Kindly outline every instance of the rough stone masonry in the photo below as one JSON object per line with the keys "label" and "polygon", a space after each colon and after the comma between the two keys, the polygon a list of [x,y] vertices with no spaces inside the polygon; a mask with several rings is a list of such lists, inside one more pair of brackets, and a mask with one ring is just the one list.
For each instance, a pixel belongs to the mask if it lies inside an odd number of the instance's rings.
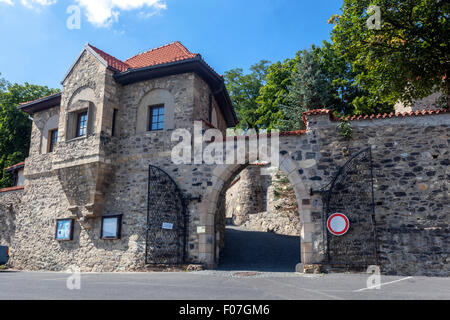
{"label": "rough stone masonry", "polygon": [[[183,128],[192,135],[196,119],[202,123],[202,131],[216,127],[221,133],[236,125],[236,117],[221,77],[197,55],[191,53],[178,42],[145,53],[126,61],[121,61],[90,45],[86,45],[63,81],[62,93],[25,104],[20,108],[33,116],[30,153],[25,163],[25,189],[0,192],[0,243],[11,246],[10,266],[22,270],[65,270],[75,265],[83,271],[134,271],[145,267],[149,250],[166,250],[164,245],[150,243],[149,239],[156,239],[163,244],[183,247],[185,263],[197,263],[213,269],[217,265],[224,234],[225,211],[222,206],[226,192],[237,174],[249,166],[240,164],[218,165],[195,164],[175,165],[171,160],[171,150],[178,142],[171,139],[175,129]],[[343,137],[338,130],[339,120],[333,118],[329,110],[315,110],[304,114],[308,130],[281,134],[280,141],[281,170],[292,185],[298,207],[301,262],[306,265],[327,265],[327,238],[322,195],[310,192],[325,187],[351,156],[369,146],[372,150],[374,167],[375,223],[377,238],[377,252],[382,272],[388,274],[448,276],[450,268],[449,209],[449,136],[450,112],[443,110],[353,118],[350,122],[354,132],[350,140]],[[152,237],[148,237],[147,207],[158,200],[157,195],[149,192],[149,164],[162,169],[181,192],[185,211],[180,219],[180,212],[172,212],[173,218]],[[67,241],[58,241],[55,236],[58,219],[71,219],[74,223],[72,237]],[[121,216],[119,232],[115,238],[103,237],[104,218]],[[152,121],[159,121],[153,114],[155,108],[164,111],[162,130],[152,130]],[[58,130],[58,144],[48,153],[48,135],[51,130]],[[87,120],[85,131],[80,135],[80,120],[85,113]],[[161,212],[169,221],[170,215],[161,202]],[[175,233],[167,225],[175,228],[183,226],[183,232]]]}

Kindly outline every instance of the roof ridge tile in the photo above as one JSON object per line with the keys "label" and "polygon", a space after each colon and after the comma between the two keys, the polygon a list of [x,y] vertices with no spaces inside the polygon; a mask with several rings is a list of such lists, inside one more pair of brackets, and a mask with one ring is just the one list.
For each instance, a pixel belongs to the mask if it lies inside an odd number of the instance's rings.
{"label": "roof ridge tile", "polygon": [[158,65],[191,59],[201,55],[197,53],[191,53],[180,41],[176,41],[169,44],[158,47],[136,55],[126,60],[126,63],[130,65],[132,69],[138,69]]}
{"label": "roof ridge tile", "polygon": [[174,44],[179,41],[175,41],[168,44],[162,45],[158,47],[146,50],[146,51],[136,54],[129,58],[124,61],[126,61],[130,60],[138,56],[157,50],[167,47],[171,45],[175,45]]}
{"label": "roof ridge tile", "polygon": [[111,67],[117,70],[122,72],[127,70],[131,68],[131,66],[127,63],[115,57],[96,47],[89,43],[87,45],[91,48],[104,59],[105,59],[109,67]]}
{"label": "roof ridge tile", "polygon": [[334,118],[332,111],[328,109],[314,109],[303,112],[303,117],[305,121],[305,116],[318,115],[324,115],[329,114],[332,121],[350,121],[365,120],[372,119],[370,120],[379,119],[383,119],[396,117],[398,118],[402,117],[402,118],[406,117],[415,116],[436,115],[446,113],[450,113],[450,109],[438,108],[439,109],[429,110],[426,109],[407,112],[399,112],[395,113],[395,112],[380,114],[382,113],[367,115],[355,115],[343,116],[336,118]]}

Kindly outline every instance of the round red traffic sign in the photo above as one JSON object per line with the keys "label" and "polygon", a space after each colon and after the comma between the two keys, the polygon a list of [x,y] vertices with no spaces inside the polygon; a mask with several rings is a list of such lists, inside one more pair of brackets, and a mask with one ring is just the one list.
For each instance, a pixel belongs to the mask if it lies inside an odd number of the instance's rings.
{"label": "round red traffic sign", "polygon": [[327,225],[328,229],[330,233],[336,236],[341,236],[347,233],[349,229],[350,225],[349,219],[343,214],[341,213],[334,213],[328,218]]}

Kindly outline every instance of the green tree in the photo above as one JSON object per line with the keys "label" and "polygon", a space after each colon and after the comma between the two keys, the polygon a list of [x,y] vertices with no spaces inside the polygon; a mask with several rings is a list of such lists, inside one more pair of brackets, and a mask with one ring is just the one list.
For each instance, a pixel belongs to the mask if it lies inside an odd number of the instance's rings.
{"label": "green tree", "polygon": [[244,130],[253,129],[259,130],[261,126],[258,123],[258,117],[256,112],[259,106],[257,100],[261,88],[265,85],[268,66],[269,62],[265,60],[261,60],[260,62],[250,67],[251,73],[245,75],[242,69],[233,69],[225,73],[224,77],[229,94],[237,113],[239,121],[237,128],[244,129]]}
{"label": "green tree", "polygon": [[351,62],[344,57],[339,49],[334,45],[324,41],[323,46],[317,49],[319,52],[320,66],[329,83],[329,96],[327,104],[327,108],[333,111],[337,115],[370,114],[389,112],[393,111],[393,103],[380,101],[379,97],[362,87],[356,77],[361,73],[361,69],[354,69]]}
{"label": "green tree", "polygon": [[[354,105],[357,113],[365,113],[369,111],[385,111],[383,110],[363,110],[364,106],[370,109],[378,102],[382,101],[381,109],[389,107],[399,101],[408,103],[416,99],[423,98],[439,90],[445,93],[447,108],[449,104],[450,90],[449,74],[450,66],[450,23],[449,19],[450,7],[450,2],[442,0],[344,0],[341,15],[334,15],[329,21],[336,24],[332,32],[332,39],[335,47],[346,60],[352,63],[353,71],[357,73],[356,81],[368,94],[355,100]],[[371,18],[375,17],[376,11],[367,11],[372,4],[381,9],[381,27],[369,28],[367,22]]]}
{"label": "green tree", "polygon": [[284,114],[281,106],[288,104],[289,94],[289,89],[292,83],[292,75],[299,57],[298,55],[295,59],[288,59],[283,62],[278,62],[269,66],[267,73],[267,80],[265,86],[262,87],[257,102],[259,106],[257,110],[257,115],[258,119],[257,124],[261,127],[269,130],[282,128]]}
{"label": "green tree", "polygon": [[335,48],[328,42],[324,41],[322,46],[317,49],[320,62],[320,67],[328,82],[329,87],[328,91],[329,95],[327,102],[327,108],[333,111],[337,114],[344,114],[348,115],[353,114],[355,108],[353,105],[354,99],[358,96],[364,94],[362,90],[357,86],[355,79],[356,74],[352,70],[351,64],[343,58]]}
{"label": "green tree", "polygon": [[281,106],[283,113],[283,118],[281,122],[281,128],[284,130],[294,130],[303,128],[304,125],[302,117],[303,113],[309,109],[319,109],[327,107],[329,104],[331,96],[330,91],[330,83],[321,67],[320,54],[320,49],[314,46],[309,50],[303,50],[297,54],[298,60],[291,77],[291,83],[287,100],[287,104]]}
{"label": "green tree", "polygon": [[21,103],[33,100],[58,92],[59,90],[53,89],[43,86],[32,85],[27,83],[23,85],[15,84],[9,84],[6,80],[0,81],[0,188],[11,186],[11,179],[10,175],[5,175],[4,170],[5,168],[25,160],[28,155],[31,129],[31,121],[28,115],[17,109],[17,106]]}

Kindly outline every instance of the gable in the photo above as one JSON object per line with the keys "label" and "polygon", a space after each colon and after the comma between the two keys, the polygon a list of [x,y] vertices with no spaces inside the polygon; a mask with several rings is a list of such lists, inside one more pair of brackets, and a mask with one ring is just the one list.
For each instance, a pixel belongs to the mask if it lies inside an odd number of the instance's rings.
{"label": "gable", "polygon": [[98,62],[106,68],[108,68],[108,62],[98,53],[87,43],[67,72],[61,82],[64,86],[64,84],[66,80],[72,72],[73,70],[78,64],[85,53],[89,54],[95,58]]}

